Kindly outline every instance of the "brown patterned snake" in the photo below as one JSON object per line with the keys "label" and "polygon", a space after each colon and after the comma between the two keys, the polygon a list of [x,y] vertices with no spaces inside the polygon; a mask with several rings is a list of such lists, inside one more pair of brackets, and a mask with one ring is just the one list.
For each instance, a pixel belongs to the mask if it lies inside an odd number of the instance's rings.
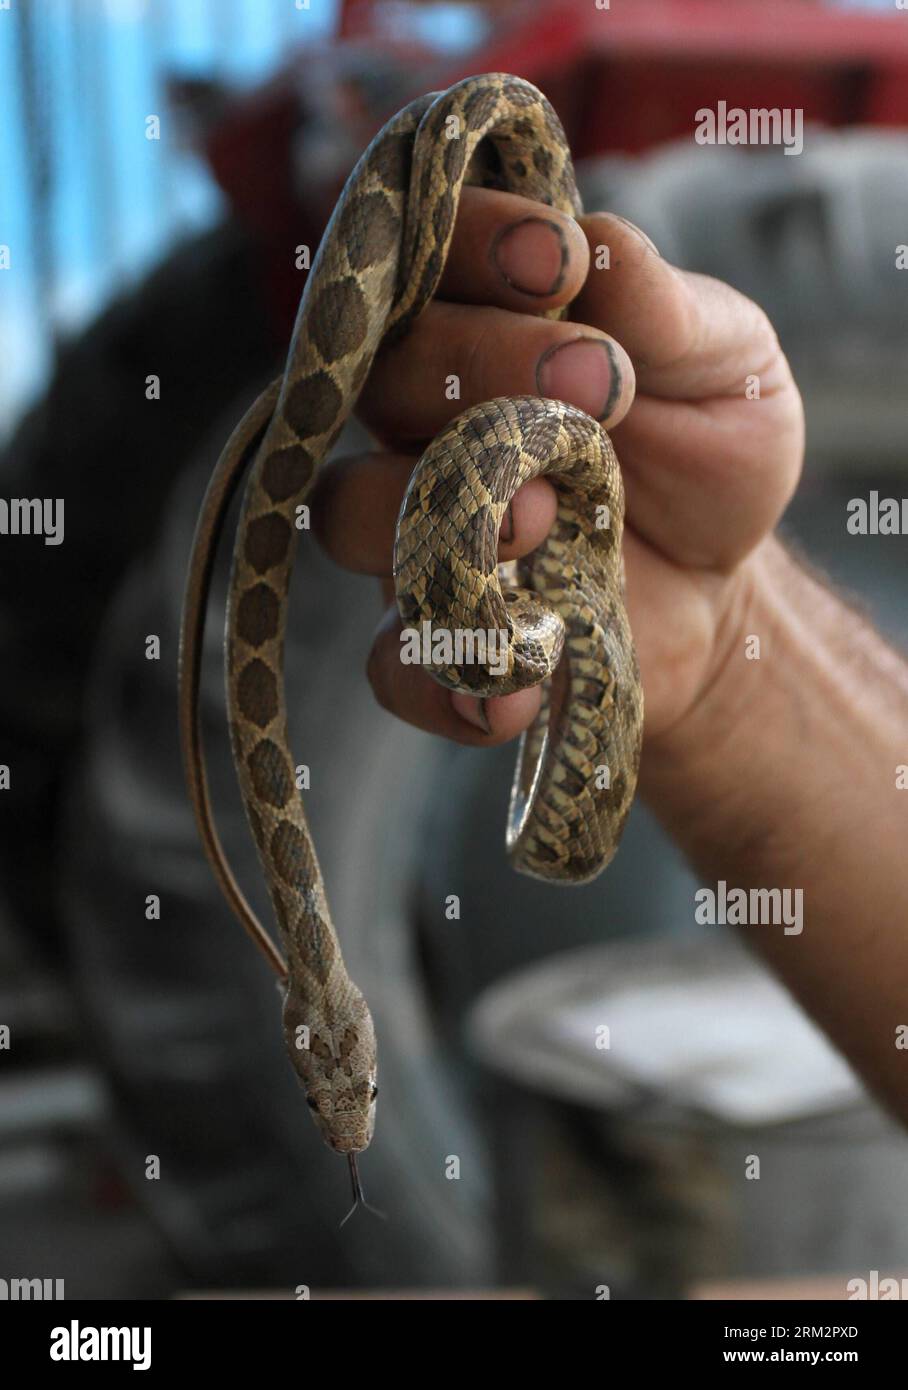
{"label": "brown patterned snake", "polygon": [[[196,532],[184,607],[181,641],[180,720],[190,793],[206,852],[229,904],[286,983],[283,1012],[285,1039],[318,1127],[333,1149],[352,1157],[370,1144],[375,1118],[376,1052],[372,1020],[364,998],[346,972],[300,796],[287,731],[282,651],[301,503],[352,409],[379,346],[401,335],[434,294],[446,261],[462,185],[472,181],[503,188],[578,216],[580,205],[562,127],[545,98],[524,80],[491,73],[413,102],[384,127],[351,173],[309,275],[283,376],[262,394],[235,430],[209,484]],[[514,866],[537,877],[578,883],[593,878],[613,856],[635,790],[643,710],[638,670],[623,602],[623,488],[612,445],[599,425],[576,408],[532,396],[482,404],[465,412],[432,444],[416,468],[401,512],[394,565],[401,616],[418,630],[507,633],[506,673],[494,677],[483,664],[437,665],[432,673],[446,685],[475,694],[503,694],[545,680],[541,713],[522,742],[509,813],[508,844]],[[214,828],[202,753],[198,708],[202,637],[215,550],[230,499],[246,467],[250,468],[234,547],[226,633],[227,696],[235,765],[284,948],[286,965],[235,883]],[[497,569],[498,528],[515,490],[538,474],[546,474],[559,495],[558,520],[544,545],[519,566],[519,591]]]}

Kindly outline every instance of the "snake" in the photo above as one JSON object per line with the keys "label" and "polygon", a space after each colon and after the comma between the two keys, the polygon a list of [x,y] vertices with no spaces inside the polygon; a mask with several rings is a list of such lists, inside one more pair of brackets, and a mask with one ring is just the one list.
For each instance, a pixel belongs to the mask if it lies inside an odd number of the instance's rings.
{"label": "snake", "polygon": [[[181,622],[179,720],[188,791],[204,848],[226,901],[279,976],[284,1040],[316,1125],[330,1148],[348,1157],[359,1197],[355,1158],[373,1139],[377,1096],[376,1032],[365,997],[347,973],[303,803],[304,788],[289,741],[283,660],[291,573],[313,483],[353,409],[377,353],[402,338],[435,294],[446,263],[463,186],[478,185],[518,194],[577,218],[582,210],[564,129],[548,100],[528,80],[493,72],[411,101],[381,129],[355,166],[334,209],[306,280],[283,373],[262,392],[232,433],[211,475],[192,544]],[[432,441],[413,471],[400,512],[392,562],[398,606],[405,631],[448,634],[450,646],[432,644],[422,663],[442,685],[482,698],[541,684],[540,710],[521,741],[508,812],[507,849],[516,869],[554,883],[588,883],[613,857],[636,789],[644,700],[626,608],[622,543],[625,492],[614,448],[602,425],[567,403],[526,395],[487,402],[465,410]],[[232,752],[245,811],[269,892],[283,955],[250,906],[228,862],[214,823],[199,711],[202,646],[217,545],[245,477],[232,551],[224,642],[227,709]],[[557,491],[557,517],[544,544],[520,562],[497,563],[499,528],[516,490],[540,475]],[[499,661],[457,659],[457,635],[499,634]]]}

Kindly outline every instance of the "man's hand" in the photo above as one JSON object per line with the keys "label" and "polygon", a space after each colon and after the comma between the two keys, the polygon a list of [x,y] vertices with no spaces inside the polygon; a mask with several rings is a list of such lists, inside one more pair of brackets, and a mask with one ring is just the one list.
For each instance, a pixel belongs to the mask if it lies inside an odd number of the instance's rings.
{"label": "man's hand", "polygon": [[[342,565],[379,576],[389,604],[393,529],[416,451],[461,409],[494,396],[535,392],[576,404],[601,420],[612,435],[625,480],[628,607],[643,678],[647,718],[640,789],[708,884],[798,891],[803,903],[803,933],[760,922],[741,929],[881,1096],[908,1122],[908,859],[908,666],[869,625],[799,566],[771,534],[796,484],[802,461],[803,423],[800,399],[772,329],[756,305],[712,279],[672,269],[630,223],[597,213],[576,223],[510,195],[465,191],[441,299],[425,312],[410,336],[376,362],[362,401],[363,414],[392,452],[341,462],[322,483],[313,514],[329,551]],[[537,690],[482,702],[444,690],[425,671],[400,663],[396,608],[391,607],[380,627],[369,661],[370,678],[380,703],[420,727],[478,746],[499,743],[526,728],[539,706]],[[554,491],[539,479],[516,495],[500,558],[524,555],[541,543],[555,515]],[[538,311],[571,302],[571,322],[542,320]],[[461,400],[447,401],[444,382],[453,373],[461,379]]]}
{"label": "man's hand", "polygon": [[[772,327],[755,304],[713,279],[676,270],[662,259],[643,233],[615,215],[592,214],[577,222],[510,194],[466,189],[440,294],[401,343],[379,357],[360,400],[361,414],[390,452],[339,461],[326,474],[312,506],[316,527],[329,552],[341,565],[380,577],[388,607],[369,659],[369,677],[380,703],[407,721],[462,742],[489,746],[514,737],[531,722],[539,705],[539,689],[482,701],[445,691],[422,669],[400,663],[399,620],[390,579],[394,526],[416,452],[450,420],[470,406],[500,395],[537,394],[576,404],[601,421],[613,438],[624,477],[627,501],[625,544],[629,614],[645,689],[647,737],[658,736],[683,719],[716,676],[743,609],[748,582],[747,557],[775,525],[795,486],[803,455],[803,419],[800,400]],[[499,550],[501,560],[527,554],[541,542],[555,517],[555,493],[539,479],[517,493]],[[548,321],[539,312],[571,303],[571,321]],[[444,387],[452,374],[460,380],[460,400],[447,400]]]}

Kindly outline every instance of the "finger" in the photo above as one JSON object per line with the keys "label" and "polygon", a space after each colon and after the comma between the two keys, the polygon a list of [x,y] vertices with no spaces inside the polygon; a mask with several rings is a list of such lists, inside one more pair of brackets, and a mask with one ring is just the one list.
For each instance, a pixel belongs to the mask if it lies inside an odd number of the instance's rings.
{"label": "finger", "polygon": [[[332,463],[321,476],[313,492],[310,507],[314,533],[333,560],[343,568],[359,573],[383,576],[391,575],[395,533],[402,500],[415,464],[413,456],[375,453],[342,458]],[[498,558],[503,561],[523,557],[542,543],[556,518],[557,500],[553,487],[543,479],[534,479],[516,493],[501,523]]]}
{"label": "finger", "polygon": [[469,406],[501,396],[532,394],[573,403],[609,428],[625,416],[634,397],[634,370],[623,347],[606,333],[569,322],[556,322],[496,308],[433,302],[417,320],[407,338],[379,355],[358,403],[364,419],[381,438],[404,443],[429,439]]}
{"label": "finger", "polygon": [[631,224],[611,215],[597,214],[583,220],[595,268],[577,302],[577,310],[595,324],[606,325],[621,338],[634,363],[638,388],[633,412],[611,432],[625,481],[629,522],[640,535],[676,563],[724,569],[737,563],[780,517],[796,485],[802,453],[803,419],[799,399],[775,334],[763,311],[738,292],[708,277],[681,272],[662,260],[646,236]]}
{"label": "finger", "polygon": [[631,416],[611,434],[624,478],[629,526],[667,557],[679,564],[724,570],[736,565],[779,520],[797,486],[805,427],[798,394],[793,390],[783,409],[780,398],[742,402],[726,398],[695,405],[640,395]]}
{"label": "finger", "polygon": [[438,292],[440,299],[475,304],[489,304],[524,313],[537,313],[569,304],[586,280],[590,260],[587,239],[577,222],[566,214],[511,193],[477,188],[465,188],[460,202],[450,251]]}
{"label": "finger", "polygon": [[638,391],[675,399],[697,399],[744,394],[746,378],[753,373],[772,373],[761,385],[761,395],[787,382],[778,366],[779,353],[776,335],[765,313],[752,301],[729,286],[704,275],[680,270],[666,262],[641,230],[613,214],[596,213],[580,219],[590,245],[592,270],[571,311],[575,317],[613,333],[622,343],[636,367]]}
{"label": "finger", "polygon": [[396,609],[390,609],[380,624],[367,662],[367,675],[378,703],[399,718],[421,729],[469,746],[494,747],[515,737],[528,727],[539,710],[542,693],[539,686],[507,696],[479,699],[450,691],[432,678],[425,669],[403,663],[400,658],[402,625]]}

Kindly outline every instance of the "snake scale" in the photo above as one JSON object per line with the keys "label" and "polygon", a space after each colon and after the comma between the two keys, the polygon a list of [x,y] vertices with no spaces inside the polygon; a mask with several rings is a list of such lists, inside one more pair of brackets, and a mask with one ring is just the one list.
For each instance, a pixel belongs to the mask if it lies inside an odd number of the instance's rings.
{"label": "snake scale", "polygon": [[[549,102],[526,80],[489,73],[410,103],[378,133],[347,181],[307,279],[283,375],[260,396],[228,440],[208,487],[193,542],[181,632],[180,721],[189,790],[205,849],[227,900],[283,980],[283,1026],[289,1053],[322,1136],[335,1151],[349,1155],[356,1192],[355,1157],[372,1138],[377,1091],[375,1034],[367,1003],[347,974],[302,804],[288,736],[282,653],[301,504],[351,411],[378,349],[401,336],[433,296],[445,265],[462,186],[472,182],[511,191],[576,216],[582,211],[563,130]],[[541,712],[521,743],[508,820],[508,845],[514,866],[539,878],[583,883],[602,870],[616,848],[637,782],[643,706],[638,669],[624,604],[622,483],[612,444],[598,423],[567,404],[524,395],[468,408],[430,446],[414,471],[400,515],[394,560],[398,603],[404,624],[507,634],[506,672],[494,676],[482,665],[435,665],[432,673],[446,685],[475,695],[502,694],[543,681]],[[208,793],[198,709],[202,640],[216,546],[240,478],[248,472],[233,551],[225,638],[227,699],[233,754],[247,815],[269,889],[286,964],[237,885],[218,839]],[[498,529],[515,490],[543,473],[558,491],[558,517],[546,543],[509,573],[497,564]]]}

